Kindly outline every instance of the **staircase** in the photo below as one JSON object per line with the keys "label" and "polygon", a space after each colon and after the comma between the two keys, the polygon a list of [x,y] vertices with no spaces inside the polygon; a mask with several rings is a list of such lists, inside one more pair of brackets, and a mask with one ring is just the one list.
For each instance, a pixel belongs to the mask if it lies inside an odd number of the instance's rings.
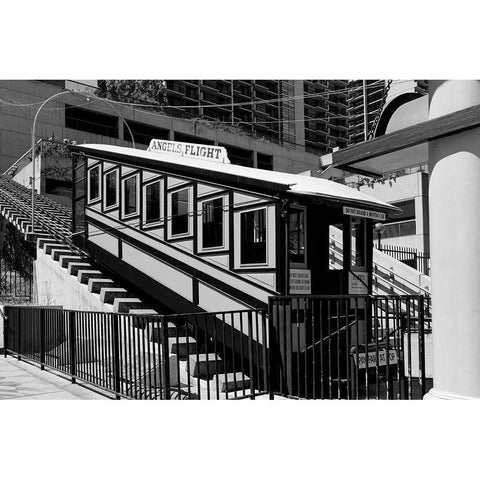
{"label": "staircase", "polygon": [[[431,281],[430,277],[392,257],[374,248],[373,251],[373,286],[372,293],[375,295],[419,295],[430,296],[431,288]],[[329,262],[332,268],[339,269],[343,268],[343,247],[340,230],[333,229],[329,241]]]}
{"label": "staircase", "polygon": [[[28,242],[36,241],[37,251],[37,261],[41,256],[43,261],[48,261],[72,281],[76,281],[102,304],[104,312],[122,313],[134,315],[155,316],[161,313],[108,275],[90,258],[72,242],[71,233],[72,214],[70,209],[60,205],[43,195],[35,194],[35,232],[31,227],[31,190],[14,181],[6,174],[0,177],[0,213],[22,233]],[[195,338],[183,327],[171,322],[168,331],[169,394],[170,398],[185,399],[219,399],[236,398],[250,394],[250,379],[241,371],[230,369],[227,362],[203,341]],[[132,384],[136,387],[127,395],[134,398],[160,398],[161,394],[157,384],[160,380],[160,373],[166,359],[162,357],[159,343],[163,340],[158,330],[140,325],[132,325],[130,329],[131,338],[140,343],[146,343],[148,349],[158,352],[158,357],[152,370],[141,372]],[[59,351],[67,351],[63,346],[47,354],[61,362]],[[84,368],[89,369],[98,359],[85,359]],[[88,342],[87,337],[76,339],[81,342]],[[146,350],[141,350],[137,355],[145,355]]]}

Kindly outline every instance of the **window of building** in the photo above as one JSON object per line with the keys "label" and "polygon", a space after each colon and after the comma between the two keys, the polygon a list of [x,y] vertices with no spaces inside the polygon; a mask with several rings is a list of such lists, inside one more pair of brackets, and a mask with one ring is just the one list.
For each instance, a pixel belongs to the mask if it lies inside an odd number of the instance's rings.
{"label": "window of building", "polygon": [[216,198],[216,199],[205,201],[202,205],[202,248],[208,248],[223,247],[223,218],[224,214],[223,207],[223,198]]}
{"label": "window of building", "polygon": [[162,198],[161,179],[149,184],[144,187],[144,202],[145,208],[144,221],[146,224],[160,222],[162,219],[162,213],[161,208],[162,202]]}
{"label": "window of building", "polygon": [[289,245],[290,261],[295,264],[306,265],[305,244],[305,209],[295,209],[290,212],[289,217]]}
{"label": "window of building", "polygon": [[137,214],[139,209],[138,206],[138,173],[123,180],[123,216],[128,216]]}
{"label": "window of building", "polygon": [[92,202],[100,198],[100,187],[99,183],[100,171],[100,165],[96,165],[96,166],[88,170],[88,202]]}
{"label": "window of building", "polygon": [[[138,144],[148,145],[152,139],[160,139],[169,140],[169,132],[168,130],[145,124],[129,120],[128,121],[128,125],[134,137],[135,143]],[[131,137],[129,129],[124,126],[123,133],[124,140],[131,141]]]}
{"label": "window of building", "polygon": [[266,263],[266,209],[260,209],[241,213],[241,219],[240,223],[241,227],[241,240],[240,238],[241,246],[241,264],[259,264]]}
{"label": "window of building", "polygon": [[187,234],[189,233],[189,189],[186,188],[171,194],[171,236]]}
{"label": "window of building", "polygon": [[104,206],[106,208],[112,208],[118,206],[118,173],[117,169],[116,169],[105,174],[104,179],[104,189],[105,193]]}
{"label": "window of building", "polygon": [[273,157],[269,155],[259,154],[257,154],[257,166],[259,169],[272,170],[273,170]]}
{"label": "window of building", "polygon": [[118,117],[97,112],[90,110],[69,105],[65,105],[65,127],[110,137],[118,138]]}

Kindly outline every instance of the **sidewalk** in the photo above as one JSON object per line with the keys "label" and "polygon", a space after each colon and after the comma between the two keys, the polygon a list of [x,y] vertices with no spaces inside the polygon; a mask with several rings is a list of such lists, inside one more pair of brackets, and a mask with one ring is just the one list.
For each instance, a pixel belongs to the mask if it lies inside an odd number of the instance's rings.
{"label": "sidewalk", "polygon": [[73,384],[68,380],[46,370],[42,371],[39,367],[31,365],[10,356],[6,358],[2,355],[0,358],[0,400],[107,400],[108,398],[92,391],[77,384]]}

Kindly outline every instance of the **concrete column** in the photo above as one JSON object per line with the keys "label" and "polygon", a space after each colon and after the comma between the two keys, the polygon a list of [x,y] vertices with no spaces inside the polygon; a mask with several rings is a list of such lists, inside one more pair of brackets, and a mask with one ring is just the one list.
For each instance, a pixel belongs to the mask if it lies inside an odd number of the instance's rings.
{"label": "concrete column", "polygon": [[[430,195],[430,238],[432,277],[433,354],[434,388],[426,395],[425,399],[480,399],[480,195],[480,128],[471,130],[429,142]],[[430,100],[429,118],[433,118],[480,103],[480,81],[435,81],[429,86]]]}

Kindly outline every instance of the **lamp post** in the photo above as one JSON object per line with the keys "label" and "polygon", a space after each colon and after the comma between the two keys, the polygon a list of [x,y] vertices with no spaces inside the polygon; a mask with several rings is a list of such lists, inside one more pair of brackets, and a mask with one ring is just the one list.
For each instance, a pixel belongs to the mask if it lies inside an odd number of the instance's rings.
{"label": "lamp post", "polygon": [[377,249],[381,251],[381,235],[384,231],[384,224],[380,223],[376,223],[374,227],[374,230],[377,234]]}
{"label": "lamp post", "polygon": [[[34,235],[35,205],[35,187],[36,179],[35,150],[35,134],[36,122],[40,112],[44,106],[46,104],[51,100],[66,94],[75,94],[82,95],[79,93],[68,90],[64,90],[53,95],[46,99],[39,107],[34,117],[31,134],[31,143],[32,165],[32,204],[31,223],[32,235]],[[107,101],[101,98],[95,97],[95,100],[101,100],[117,113],[127,128],[130,134],[133,148],[136,148],[135,145],[133,134],[128,124],[121,113]],[[86,100],[90,100],[89,95]]]}

